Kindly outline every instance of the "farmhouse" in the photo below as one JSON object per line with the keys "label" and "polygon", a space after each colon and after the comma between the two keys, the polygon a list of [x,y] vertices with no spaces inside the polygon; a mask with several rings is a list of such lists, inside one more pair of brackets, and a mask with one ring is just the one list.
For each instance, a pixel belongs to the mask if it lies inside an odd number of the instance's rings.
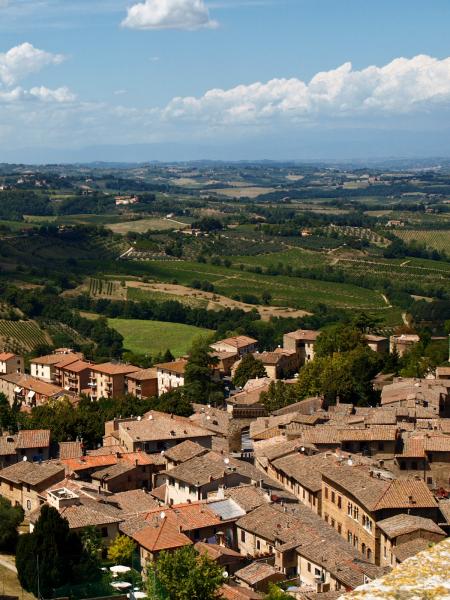
{"label": "farmhouse", "polygon": [[236,353],[240,358],[246,354],[256,351],[258,342],[257,340],[247,336],[237,336],[229,338],[224,339],[211,344],[212,349],[218,352],[231,352]]}
{"label": "farmhouse", "polygon": [[0,374],[20,373],[24,373],[24,361],[23,357],[17,355],[12,353],[6,352],[2,352],[0,355]]}

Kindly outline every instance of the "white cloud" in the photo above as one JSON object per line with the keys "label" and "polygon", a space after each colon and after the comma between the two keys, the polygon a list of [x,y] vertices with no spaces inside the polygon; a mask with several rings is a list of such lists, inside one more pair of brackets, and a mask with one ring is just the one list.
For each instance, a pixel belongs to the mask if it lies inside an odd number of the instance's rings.
{"label": "white cloud", "polygon": [[203,0],[144,0],[144,2],[135,4],[128,9],[127,17],[123,20],[122,25],[132,29],[142,29],[146,30],[165,29],[195,30],[202,28],[212,28],[217,26],[216,22],[210,19],[209,11]]}
{"label": "white cloud", "polygon": [[437,106],[450,107],[450,58],[440,60],[422,54],[410,59],[399,58],[382,67],[371,66],[361,70],[353,70],[351,63],[346,63],[337,69],[318,73],[308,82],[297,79],[274,79],[265,83],[258,82],[248,85],[240,85],[229,90],[217,89],[210,90],[200,97],[184,97],[174,98],[161,113],[166,120],[181,119],[207,121],[218,124],[241,123],[256,123],[283,118],[292,121],[315,121],[321,118],[372,116],[383,114],[406,114],[417,111],[428,111]]}
{"label": "white cloud", "polygon": [[65,103],[72,102],[77,98],[66,86],[55,89],[50,89],[44,86],[34,87],[30,89],[29,94],[34,98],[41,100],[45,102],[50,102]]}
{"label": "white cloud", "polygon": [[14,47],[5,53],[0,53],[0,81],[9,86],[14,85],[16,82],[29,75],[37,72],[46,66],[59,64],[64,60],[64,56],[59,54],[54,54],[35,48],[31,43],[24,43]]}

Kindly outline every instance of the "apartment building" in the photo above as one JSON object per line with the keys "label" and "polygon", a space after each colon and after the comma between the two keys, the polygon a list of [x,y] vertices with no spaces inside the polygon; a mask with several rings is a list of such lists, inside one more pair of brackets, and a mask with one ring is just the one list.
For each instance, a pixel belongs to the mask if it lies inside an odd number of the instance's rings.
{"label": "apartment building", "polygon": [[91,365],[88,386],[90,390],[89,395],[94,400],[101,398],[114,398],[122,396],[127,393],[127,389],[125,385],[125,381],[126,377],[133,373],[140,371],[140,368],[132,365],[120,363],[107,362],[99,365]]}
{"label": "apartment building", "polygon": [[161,363],[156,365],[157,375],[157,379],[158,395],[161,395],[184,385],[184,374],[187,360],[183,359],[166,363]]}
{"label": "apartment building", "polygon": [[85,391],[88,387],[90,379],[90,372],[93,364],[82,360],[75,360],[74,362],[66,363],[64,361],[55,365],[54,374],[54,383],[59,386],[78,395]]}
{"label": "apartment building", "polygon": [[54,382],[57,366],[62,367],[79,360],[83,359],[83,354],[74,352],[70,349],[61,349],[49,355],[42,356],[31,360],[30,365],[30,370],[31,376],[47,382]]}
{"label": "apartment building", "polygon": [[149,368],[127,374],[125,378],[125,384],[127,393],[138,398],[148,398],[158,396],[158,380],[157,369],[153,368]]}

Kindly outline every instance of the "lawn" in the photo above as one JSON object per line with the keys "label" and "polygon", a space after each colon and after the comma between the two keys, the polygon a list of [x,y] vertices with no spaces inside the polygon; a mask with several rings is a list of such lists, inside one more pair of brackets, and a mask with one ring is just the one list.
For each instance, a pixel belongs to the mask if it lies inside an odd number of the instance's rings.
{"label": "lawn", "polygon": [[186,227],[189,225],[181,223],[177,218],[176,220],[159,218],[146,218],[148,219],[143,219],[131,221],[124,221],[119,223],[109,224],[106,226],[115,233],[126,235],[129,232],[144,233],[149,230],[168,230],[181,229]]}
{"label": "lawn", "polygon": [[168,349],[177,357],[184,355],[189,349],[194,339],[201,335],[206,336],[211,335],[214,331],[187,325],[174,323],[154,321],[123,319],[108,319],[109,326],[115,329],[124,336],[124,347],[133,352],[140,354],[148,354],[152,356],[160,352],[164,352]]}

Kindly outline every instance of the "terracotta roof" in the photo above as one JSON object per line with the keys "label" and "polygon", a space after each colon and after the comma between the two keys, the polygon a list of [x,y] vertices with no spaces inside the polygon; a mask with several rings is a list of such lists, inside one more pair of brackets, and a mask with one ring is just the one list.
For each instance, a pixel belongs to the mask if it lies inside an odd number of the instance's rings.
{"label": "terracotta roof", "polygon": [[238,552],[224,546],[216,544],[212,544],[204,542],[197,542],[195,545],[195,549],[202,554],[206,554],[209,558],[213,560],[217,560],[222,557],[228,557],[241,560],[245,560],[245,557]]}
{"label": "terracotta roof", "polygon": [[143,416],[141,420],[130,420],[119,422],[119,430],[123,430],[133,440],[142,442],[156,440],[180,440],[192,438],[199,438],[212,436],[208,430],[193,423],[190,419],[155,411],[151,411]]}
{"label": "terracotta roof", "polygon": [[16,455],[16,448],[17,436],[6,433],[0,436],[0,456]]}
{"label": "terracotta roof", "polygon": [[395,557],[401,562],[405,561],[406,559],[416,555],[421,552],[430,548],[434,545],[433,542],[428,539],[422,538],[415,538],[397,545],[393,550]]}
{"label": "terracotta roof", "polygon": [[17,483],[23,483],[31,485],[38,485],[43,483],[47,480],[59,474],[61,476],[61,480],[64,479],[64,466],[59,463],[50,462],[42,463],[35,463],[28,461],[22,461],[20,462],[5,468],[0,471],[0,479]]}
{"label": "terracotta roof", "polygon": [[127,364],[107,362],[102,364],[96,365],[91,365],[91,371],[108,375],[127,375],[134,372],[143,370],[139,367]]}
{"label": "terracotta roof", "polygon": [[264,562],[255,562],[235,572],[235,577],[240,580],[251,586],[255,586],[259,583],[269,579],[272,580],[281,580],[285,579],[285,576],[273,566]]}
{"label": "terracotta roof", "polygon": [[98,469],[110,467],[119,463],[123,463],[127,465],[135,465],[136,463],[141,466],[144,465],[153,464],[155,460],[160,460],[160,455],[150,455],[143,452],[126,452],[124,453],[116,452],[105,454],[89,454],[76,458],[69,458],[61,460],[68,470],[75,473],[91,469]]}
{"label": "terracotta roof", "polygon": [[438,506],[433,495],[422,480],[410,479],[395,480],[389,481],[370,476],[369,469],[363,470],[359,467],[353,467],[342,465],[338,468],[324,470],[323,476],[342,487],[371,511],[393,508],[402,508],[406,509],[419,508],[433,508]]}
{"label": "terracotta roof", "polygon": [[67,353],[65,354],[51,354],[35,358],[30,361],[31,364],[50,365],[59,365],[63,366],[69,364],[78,360],[82,358],[82,354],[78,353]]}
{"label": "terracotta roof", "polygon": [[144,381],[153,379],[157,379],[157,369],[155,368],[150,368],[146,369],[143,369],[139,371],[134,372],[127,375],[128,379],[139,381]]}
{"label": "terracotta roof", "polygon": [[181,359],[181,360],[164,363],[160,363],[155,365],[157,370],[163,370],[168,371],[182,375],[184,375],[186,364],[187,366],[187,360]]}
{"label": "terracotta roof", "polygon": [[83,455],[83,446],[82,442],[78,441],[72,442],[59,442],[59,459],[78,458]]}
{"label": "terracotta roof", "polygon": [[18,387],[25,388],[23,389],[33,391],[41,395],[50,397],[65,393],[67,394],[67,391],[60,387],[39,379],[27,374],[15,373],[5,374],[0,375],[0,379],[1,379],[10,383],[14,383]]}
{"label": "terracotta roof", "polygon": [[338,429],[337,434],[341,441],[395,441],[397,437],[398,431],[398,427],[382,426],[372,426],[370,427],[358,429],[359,428]]}
{"label": "terracotta roof", "polygon": [[41,430],[22,430],[18,432],[16,449],[48,448],[50,445],[50,430]]}
{"label": "terracotta roof", "polygon": [[442,529],[430,519],[404,513],[377,522],[377,526],[391,539],[403,535],[420,530],[440,534],[445,537],[446,535]]}
{"label": "terracotta roof", "polygon": [[243,485],[239,486],[228,488],[223,491],[226,498],[230,498],[240,506],[244,511],[249,512],[268,502],[265,492],[261,488],[254,485]]}
{"label": "terracotta roof", "polygon": [[179,463],[185,462],[190,459],[207,453],[209,450],[197,443],[190,440],[186,440],[177,445],[170,449],[165,451],[165,457],[171,461]]}
{"label": "terracotta roof", "polygon": [[136,468],[134,464],[124,461],[120,461],[113,465],[104,468],[94,472],[91,476],[92,480],[103,481],[109,481],[114,479],[128,472],[132,471]]}
{"label": "terracotta roof", "polygon": [[211,345],[214,348],[215,345],[221,344],[225,344],[233,347],[239,349],[251,345],[255,344],[259,341],[250,337],[241,335],[223,339],[216,342]]}
{"label": "terracotta roof", "polygon": [[0,353],[0,361],[7,361],[13,358],[19,358],[16,354],[7,352],[4,352]]}
{"label": "terracotta roof", "polygon": [[91,526],[102,526],[110,524],[119,523],[123,520],[124,516],[113,516],[102,510],[101,509],[102,507],[100,503],[96,503],[98,507],[92,505],[88,506],[83,504],[66,507],[60,510],[60,515],[67,520],[71,529],[79,529]]}
{"label": "terracotta roof", "polygon": [[220,588],[221,599],[222,597],[226,600],[262,600],[264,596],[250,589],[240,586],[232,586],[225,584]]}
{"label": "terracotta roof", "polygon": [[123,512],[128,514],[137,513],[146,513],[157,508],[159,506],[158,502],[154,499],[150,493],[142,489],[135,490],[114,493],[108,500],[113,503],[117,503],[119,507]]}
{"label": "terracotta roof", "polygon": [[296,340],[315,341],[322,332],[313,330],[304,330],[301,329],[285,334],[285,336]]}
{"label": "terracotta roof", "polygon": [[74,373],[79,373],[86,370],[90,370],[92,367],[92,363],[87,362],[82,360],[77,360],[68,364],[57,364],[56,367],[63,370]]}

